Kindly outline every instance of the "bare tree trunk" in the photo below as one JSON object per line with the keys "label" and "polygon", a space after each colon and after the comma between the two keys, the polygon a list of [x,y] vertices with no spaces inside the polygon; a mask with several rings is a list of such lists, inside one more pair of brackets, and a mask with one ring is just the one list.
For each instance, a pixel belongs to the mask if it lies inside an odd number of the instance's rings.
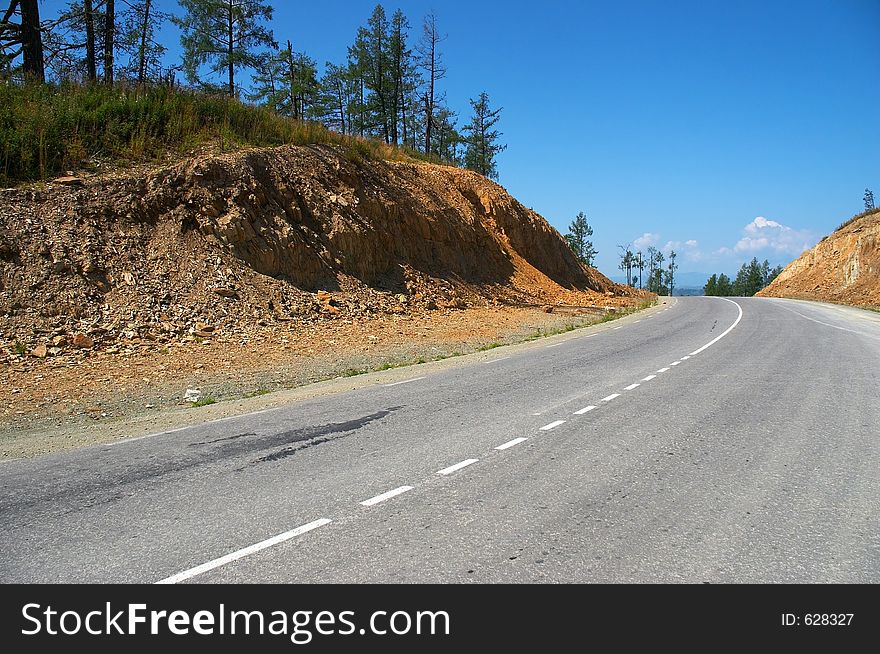
{"label": "bare tree trunk", "polygon": [[227,34],[228,40],[228,47],[227,51],[228,59],[228,88],[230,97],[236,97],[234,69],[234,24],[233,5],[231,0],[227,4],[228,13],[227,16],[228,20],[227,24],[228,30]]}
{"label": "bare tree trunk", "polygon": [[93,5],[92,0],[84,0],[83,5],[85,26],[86,30],[86,52],[87,80],[91,83],[97,82],[96,48]]}
{"label": "bare tree trunk", "polygon": [[144,18],[141,31],[141,39],[139,53],[138,86],[142,88],[145,84],[146,80],[146,62],[147,40],[149,25],[149,20],[152,0],[145,0],[144,11]]}
{"label": "bare tree trunk", "polygon": [[105,11],[104,53],[104,83],[112,86],[114,82],[114,48],[115,30],[116,26],[115,21],[115,0],[106,0]]}
{"label": "bare tree trunk", "polygon": [[[23,55],[23,67],[26,78],[40,82],[45,82],[44,56],[41,33],[38,0],[21,0],[20,4],[21,14],[21,35]],[[13,9],[15,3],[9,7]]]}
{"label": "bare tree trunk", "polygon": [[296,83],[296,77],[295,64],[293,56],[292,44],[288,39],[287,43],[288,61],[288,90],[290,106],[294,119],[297,119]]}

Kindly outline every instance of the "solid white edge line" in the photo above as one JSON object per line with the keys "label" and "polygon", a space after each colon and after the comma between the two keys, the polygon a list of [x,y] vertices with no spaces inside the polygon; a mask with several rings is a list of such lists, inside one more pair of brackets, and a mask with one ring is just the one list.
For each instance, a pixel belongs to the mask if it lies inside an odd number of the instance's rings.
{"label": "solid white edge line", "polygon": [[447,476],[452,474],[460,470],[476,463],[480,460],[476,459],[468,459],[445,469],[437,472],[438,475]]}
{"label": "solid white edge line", "polygon": [[690,356],[684,356],[679,360],[683,362],[688,360],[692,357]]}
{"label": "solid white edge line", "polygon": [[258,552],[274,546],[333,522],[329,519],[323,518],[275,536],[250,546],[231,553],[185,571],[176,574],[155,583],[161,585],[176,584]]}
{"label": "solid white edge line", "polygon": [[631,391],[641,386],[640,385],[639,383],[635,383],[625,388],[626,391]]}
{"label": "solid white edge line", "polygon": [[641,380],[644,382],[648,382],[653,380],[656,379],[657,375],[651,375]]}
{"label": "solid white edge line", "polygon": [[411,379],[393,383],[383,385],[387,388],[393,387],[401,385],[408,384],[424,380],[427,377],[418,377],[420,378]]}
{"label": "solid white edge line", "polygon": [[503,451],[511,448],[522,443],[527,441],[529,439],[522,437],[512,440],[499,446],[493,449],[499,451]]}
{"label": "solid white edge line", "polygon": [[620,397],[620,394],[612,394],[601,400],[600,399],[601,402],[606,403],[610,402],[619,397]]}
{"label": "solid white edge line", "polygon": [[403,486],[387,492],[361,502],[360,504],[367,507],[375,505],[402,494],[412,490],[415,487],[409,486]]}
{"label": "solid white edge line", "polygon": [[716,298],[732,303],[737,307],[739,314],[736,320],[727,330],[712,341],[690,354],[690,356],[695,356],[701,353],[728,335],[739,324],[743,317],[743,311],[741,306],[735,301],[724,298]]}
{"label": "solid white edge line", "polygon": [[597,407],[592,405],[584,408],[576,412],[575,411],[575,415],[583,415],[597,409]]}
{"label": "solid white edge line", "polygon": [[560,426],[567,421],[559,420],[540,428],[540,431],[549,431],[554,429]]}

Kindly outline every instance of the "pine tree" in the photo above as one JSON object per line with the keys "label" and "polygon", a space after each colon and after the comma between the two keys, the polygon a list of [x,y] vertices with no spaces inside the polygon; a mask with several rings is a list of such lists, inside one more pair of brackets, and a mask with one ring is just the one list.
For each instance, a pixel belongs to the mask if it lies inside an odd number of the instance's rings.
{"label": "pine tree", "polygon": [[704,295],[709,296],[714,296],[718,295],[718,278],[716,274],[713,274],[708,280],[703,289]]}
{"label": "pine tree", "polygon": [[394,145],[398,145],[400,138],[405,143],[407,139],[407,123],[406,119],[410,92],[408,81],[411,77],[413,68],[412,53],[407,43],[407,35],[410,25],[402,11],[398,9],[392,16],[389,39],[389,53],[392,89],[390,107],[391,141]]}
{"label": "pine tree", "polygon": [[716,296],[728,297],[734,295],[732,282],[726,274],[723,273],[719,275],[716,287],[717,291]]}
{"label": "pine tree", "polygon": [[467,146],[464,159],[465,166],[491,179],[498,179],[496,158],[497,154],[505,150],[506,146],[498,143],[501,133],[493,129],[500,119],[501,108],[494,110],[490,108],[488,93],[482,92],[477,100],[471,99],[470,103],[474,113],[470,123],[464,127],[467,137],[466,142]]}
{"label": "pine tree", "polygon": [[237,97],[236,74],[241,68],[257,68],[260,62],[259,49],[263,47],[277,48],[271,30],[262,24],[272,19],[273,9],[263,0],[179,0],[185,16],[173,18],[174,23],[182,30],[181,43],[183,50],[183,66],[190,83],[201,82],[200,68],[207,64],[213,74],[226,76],[226,92],[233,97]]}
{"label": "pine tree", "polygon": [[569,227],[569,231],[564,237],[567,242],[578,259],[586,266],[591,267],[597,254],[598,254],[589,238],[593,235],[593,230],[587,221],[587,218],[584,212],[579,212]]}
{"label": "pine tree", "polygon": [[868,211],[875,209],[874,197],[873,193],[870,189],[866,188],[865,191],[864,198],[865,210]]}
{"label": "pine tree", "polygon": [[[0,73],[11,72],[13,62],[21,55],[23,62],[21,69],[25,79],[45,82],[45,61],[38,0],[10,0],[9,5],[0,20]],[[12,20],[18,13],[21,22],[16,23]]]}

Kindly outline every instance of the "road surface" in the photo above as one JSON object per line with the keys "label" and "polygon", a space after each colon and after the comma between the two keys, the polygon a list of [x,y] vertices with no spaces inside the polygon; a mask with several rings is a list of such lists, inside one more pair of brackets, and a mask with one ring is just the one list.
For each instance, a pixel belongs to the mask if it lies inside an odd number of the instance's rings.
{"label": "road surface", "polygon": [[411,368],[404,383],[384,384],[381,376],[359,389],[254,414],[127,442],[0,464],[0,580],[7,582],[123,582],[128,583],[311,582],[880,582],[880,314],[820,304],[761,299],[682,298],[622,320],[529,344],[475,355],[464,365]]}

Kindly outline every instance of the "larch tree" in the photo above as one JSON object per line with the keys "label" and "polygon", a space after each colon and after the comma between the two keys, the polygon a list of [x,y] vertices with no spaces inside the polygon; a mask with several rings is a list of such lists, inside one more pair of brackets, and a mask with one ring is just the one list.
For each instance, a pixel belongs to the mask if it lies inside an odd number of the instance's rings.
{"label": "larch tree", "polygon": [[497,179],[498,175],[496,159],[497,154],[506,150],[506,145],[499,144],[499,138],[503,135],[494,128],[500,120],[501,108],[492,110],[490,106],[489,95],[483,91],[476,100],[471,99],[470,103],[473,110],[472,120],[463,128],[467,134],[464,161],[466,167],[479,173],[490,179]]}
{"label": "larch tree", "polygon": [[256,68],[260,64],[260,48],[277,48],[271,30],[264,24],[272,19],[273,9],[263,0],[179,0],[185,15],[171,19],[181,30],[181,44],[183,48],[183,68],[191,84],[201,82],[200,68],[207,64],[212,73],[225,76],[228,96],[237,97],[237,73],[241,68]]}

